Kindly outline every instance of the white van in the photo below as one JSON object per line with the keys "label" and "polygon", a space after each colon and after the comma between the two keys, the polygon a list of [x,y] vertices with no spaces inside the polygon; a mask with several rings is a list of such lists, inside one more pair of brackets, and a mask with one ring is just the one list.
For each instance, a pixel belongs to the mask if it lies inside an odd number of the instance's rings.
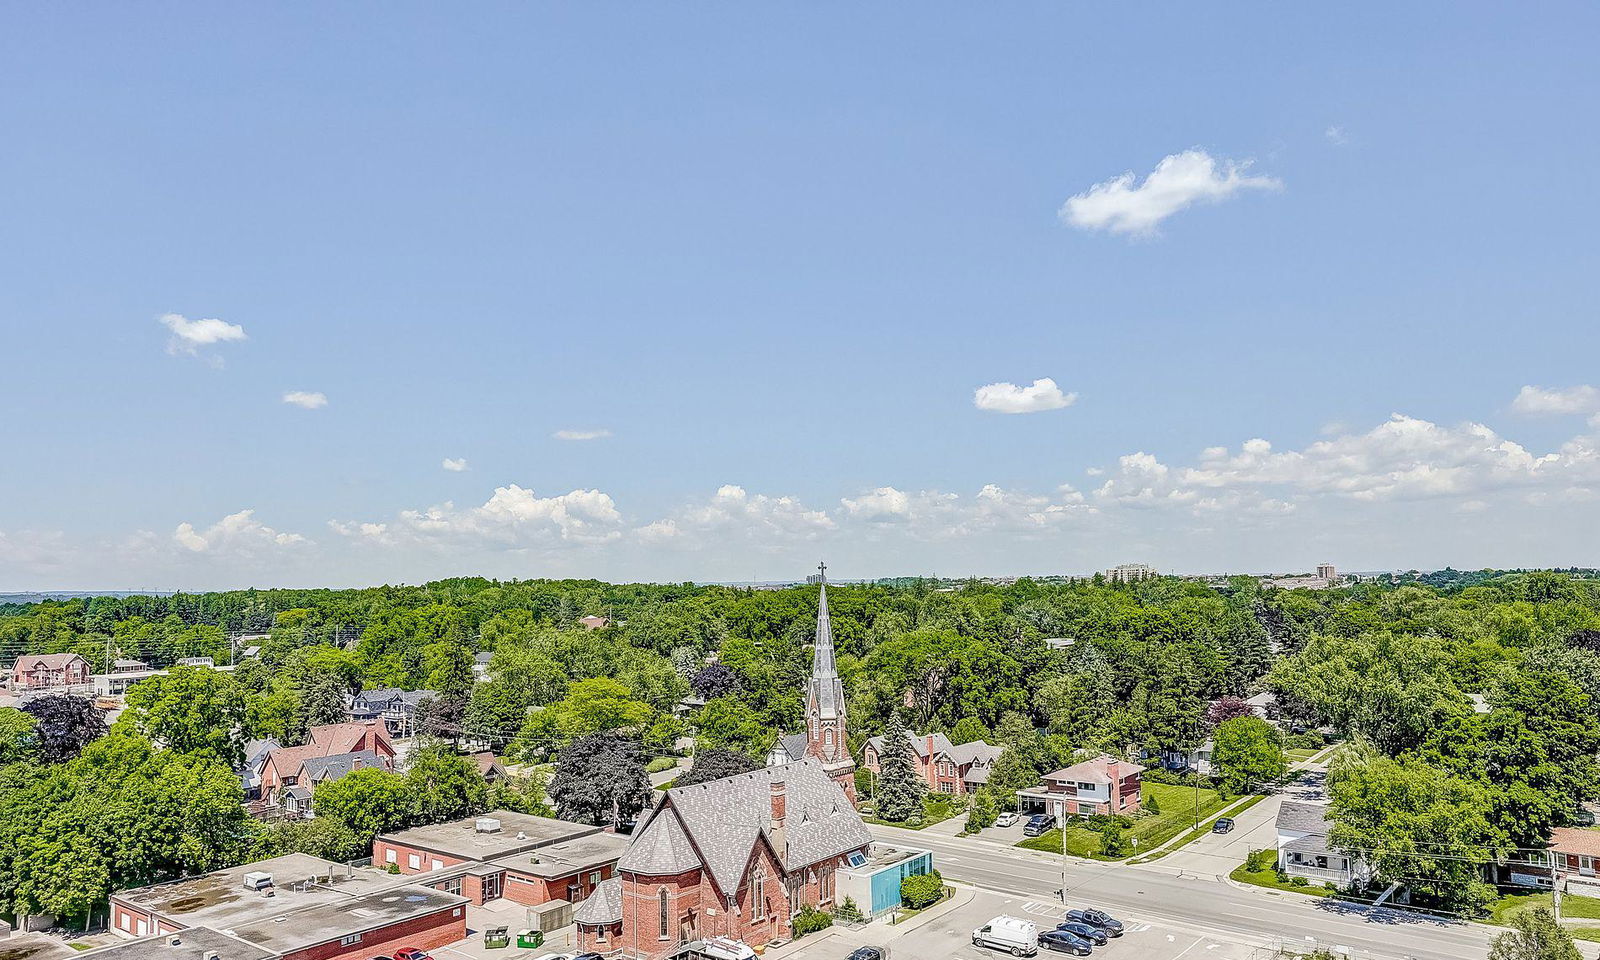
{"label": "white van", "polygon": [[983,926],[973,931],[972,938],[973,945],[1010,952],[1014,956],[1034,956],[1038,949],[1038,938],[1036,925],[1030,921],[1003,915],[994,918]]}

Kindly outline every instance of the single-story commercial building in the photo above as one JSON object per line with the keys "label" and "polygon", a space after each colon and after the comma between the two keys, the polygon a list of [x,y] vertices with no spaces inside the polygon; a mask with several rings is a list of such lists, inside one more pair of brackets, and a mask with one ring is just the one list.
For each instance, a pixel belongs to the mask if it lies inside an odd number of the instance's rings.
{"label": "single-story commercial building", "polygon": [[[262,957],[272,956],[286,960],[363,960],[409,946],[429,950],[466,938],[466,899],[375,870],[358,869],[302,854],[291,854],[198,876],[119,892],[110,896],[112,930],[135,941],[177,935],[180,939],[203,927],[260,948]],[[234,955],[217,951],[228,960]]]}
{"label": "single-story commercial building", "polygon": [[835,871],[836,905],[850,898],[864,915],[875,917],[888,912],[901,904],[901,882],[906,878],[931,873],[933,869],[932,853],[926,850],[900,847],[874,842],[865,855],[853,854],[846,863]]}
{"label": "single-story commercial building", "polygon": [[591,825],[506,811],[494,811],[484,816],[419,827],[380,836],[374,840],[373,861],[377,867],[392,866],[421,884],[462,895],[478,905],[501,897],[529,906],[564,900],[577,905],[615,872],[616,863],[628,847],[628,839]]}

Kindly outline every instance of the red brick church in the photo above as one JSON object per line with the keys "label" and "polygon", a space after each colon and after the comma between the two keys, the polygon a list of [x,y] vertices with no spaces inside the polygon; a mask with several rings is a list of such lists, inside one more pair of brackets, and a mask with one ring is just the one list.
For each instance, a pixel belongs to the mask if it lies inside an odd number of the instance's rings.
{"label": "red brick church", "polygon": [[872,839],[854,807],[854,764],[847,749],[843,690],[836,669],[824,581],[820,594],[812,676],[808,683],[805,747],[761,770],[667,791],[647,818],[641,820],[628,850],[617,863],[617,876],[604,882],[575,910],[581,949],[639,960],[660,960],[693,940],[727,937],[755,947],[792,935],[791,918],[804,904],[831,910],[834,899],[834,871],[869,848]]}

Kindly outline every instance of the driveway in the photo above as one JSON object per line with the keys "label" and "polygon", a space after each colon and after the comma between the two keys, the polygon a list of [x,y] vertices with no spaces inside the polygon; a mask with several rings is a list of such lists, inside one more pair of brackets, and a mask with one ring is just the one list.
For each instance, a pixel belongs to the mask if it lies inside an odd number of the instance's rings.
{"label": "driveway", "polygon": [[1320,770],[1308,770],[1299,780],[1235,816],[1235,829],[1227,834],[1208,833],[1160,859],[1152,862],[1151,866],[1169,870],[1177,870],[1186,874],[1223,878],[1241,864],[1251,850],[1275,848],[1277,837],[1275,824],[1279,808],[1285,800],[1317,800],[1325,798],[1325,774]]}

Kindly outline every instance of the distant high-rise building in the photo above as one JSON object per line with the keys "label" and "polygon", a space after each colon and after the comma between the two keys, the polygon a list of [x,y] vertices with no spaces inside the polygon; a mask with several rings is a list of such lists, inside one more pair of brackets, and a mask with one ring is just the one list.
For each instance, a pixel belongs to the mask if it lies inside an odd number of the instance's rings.
{"label": "distant high-rise building", "polygon": [[1316,569],[1318,577],[1327,580],[1331,583],[1337,580],[1337,575],[1335,565],[1325,563],[1318,565]]}
{"label": "distant high-rise building", "polygon": [[1132,563],[1123,564],[1107,569],[1104,573],[1105,579],[1116,582],[1132,582],[1159,577],[1159,572],[1153,567],[1145,564]]}

